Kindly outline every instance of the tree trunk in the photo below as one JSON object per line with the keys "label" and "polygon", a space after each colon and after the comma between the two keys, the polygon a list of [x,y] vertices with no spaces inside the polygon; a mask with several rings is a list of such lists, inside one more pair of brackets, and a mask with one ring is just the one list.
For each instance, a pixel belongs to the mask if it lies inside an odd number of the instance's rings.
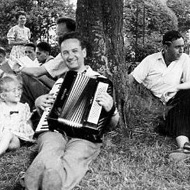
{"label": "tree trunk", "polygon": [[121,117],[121,123],[125,125],[125,115],[124,111],[125,101],[127,99],[126,86],[127,76],[127,72],[126,65],[124,57],[124,51],[123,28],[123,0],[92,0],[94,1],[86,0],[78,0],[77,4],[76,17],[77,27],[78,31],[82,33],[86,40],[90,45],[91,50],[88,55],[87,64],[91,66],[95,70],[106,76],[111,79],[114,85],[116,92],[116,99],[117,105],[119,109]]}

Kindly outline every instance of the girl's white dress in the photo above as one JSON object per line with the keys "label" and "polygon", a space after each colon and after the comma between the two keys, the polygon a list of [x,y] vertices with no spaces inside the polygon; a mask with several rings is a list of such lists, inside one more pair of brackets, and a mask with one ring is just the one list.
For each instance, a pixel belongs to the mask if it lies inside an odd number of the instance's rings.
{"label": "girl's white dress", "polygon": [[[15,41],[25,40],[29,41],[30,37],[31,37],[31,33],[29,28],[25,27],[25,26],[22,28],[17,25],[14,26],[8,31],[7,36],[8,41],[14,40]],[[19,58],[25,56],[25,46],[23,45],[14,45],[12,48],[10,55],[10,56],[14,56],[15,58]]]}
{"label": "girl's white dress", "polygon": [[32,128],[31,121],[30,123],[31,114],[29,106],[26,102],[25,104],[19,102],[14,110],[13,110],[3,102],[0,102],[0,110],[1,108],[0,117],[0,137],[1,139],[4,133],[4,132],[9,131],[11,132],[19,138],[26,141],[31,141],[31,142],[35,141],[33,139],[34,132]]}

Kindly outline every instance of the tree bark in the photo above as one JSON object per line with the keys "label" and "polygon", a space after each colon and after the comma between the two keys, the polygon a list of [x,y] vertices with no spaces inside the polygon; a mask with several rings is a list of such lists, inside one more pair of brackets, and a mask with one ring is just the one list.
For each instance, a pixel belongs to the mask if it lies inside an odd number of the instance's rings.
{"label": "tree bark", "polygon": [[88,54],[87,64],[91,66],[95,70],[99,72],[107,77],[112,80],[116,91],[116,100],[121,116],[121,123],[125,125],[125,115],[124,111],[125,101],[127,98],[126,84],[127,80],[127,70],[125,61],[124,56],[124,51],[123,28],[123,0],[92,0],[94,1],[86,0],[78,0],[77,4],[76,17],[77,27],[78,31],[82,33],[87,42],[89,42],[89,46],[91,50]]}

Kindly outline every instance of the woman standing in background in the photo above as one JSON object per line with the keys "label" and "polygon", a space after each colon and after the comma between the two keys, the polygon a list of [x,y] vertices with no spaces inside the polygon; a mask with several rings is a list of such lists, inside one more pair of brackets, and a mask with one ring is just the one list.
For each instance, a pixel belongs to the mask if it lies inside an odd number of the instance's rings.
{"label": "woman standing in background", "polygon": [[16,16],[16,18],[18,22],[18,24],[14,26],[8,31],[7,35],[8,43],[13,46],[10,55],[10,59],[12,55],[14,57],[16,58],[19,58],[25,55],[25,49],[24,45],[30,42],[31,33],[29,28],[25,27],[26,21],[26,13],[23,11],[19,11]]}

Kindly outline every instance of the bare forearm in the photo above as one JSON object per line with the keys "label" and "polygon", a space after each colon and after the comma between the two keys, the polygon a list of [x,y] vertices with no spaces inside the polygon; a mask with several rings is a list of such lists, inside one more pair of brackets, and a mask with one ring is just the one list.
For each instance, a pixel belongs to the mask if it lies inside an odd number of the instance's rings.
{"label": "bare forearm", "polygon": [[111,118],[110,123],[109,124],[111,128],[113,128],[117,126],[119,121],[120,116],[119,115],[119,111],[118,113],[117,109]]}
{"label": "bare forearm", "polygon": [[25,67],[20,71],[31,76],[38,77],[42,76],[43,75],[47,74],[47,73],[46,69],[42,66],[38,67]]}

